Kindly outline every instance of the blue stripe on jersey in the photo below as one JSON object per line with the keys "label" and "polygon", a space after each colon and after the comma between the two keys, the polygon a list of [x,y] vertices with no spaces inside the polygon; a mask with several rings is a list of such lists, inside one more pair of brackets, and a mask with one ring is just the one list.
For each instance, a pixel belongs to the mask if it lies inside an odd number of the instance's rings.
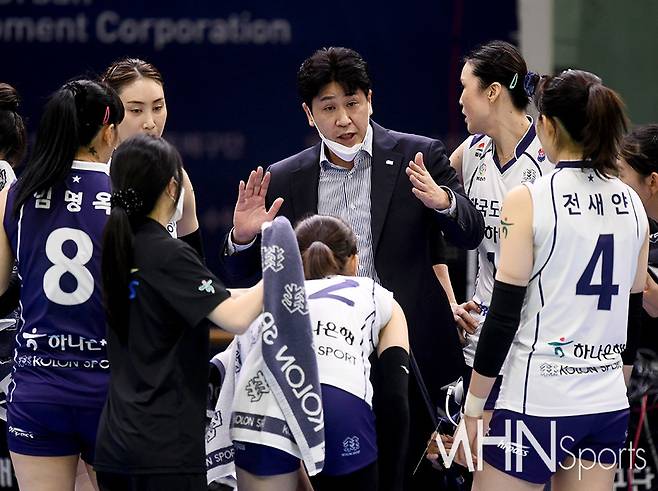
{"label": "blue stripe on jersey", "polygon": [[556,204],[554,190],[554,180],[556,176],[560,173],[560,169],[551,176],[551,197],[553,205],[554,217],[555,222],[554,224],[553,239],[551,249],[547,258],[545,262],[535,275],[532,276],[530,280],[531,282],[535,277],[539,276],[548,263],[554,251],[556,242],[557,232],[557,223],[558,225]]}
{"label": "blue stripe on jersey", "polygon": [[535,352],[536,344],[538,340],[540,325],[540,313],[545,304],[544,301],[543,289],[541,285],[541,275],[538,280],[538,285],[540,296],[541,307],[537,313],[536,317],[535,338],[532,346],[531,351],[528,356],[524,385],[523,408],[523,413],[526,414],[526,406],[528,391],[528,386],[529,374],[532,356]]}
{"label": "blue stripe on jersey", "polygon": [[[376,347],[373,341],[373,333],[374,323],[376,315],[376,311],[374,309],[366,318],[362,327],[361,328],[362,332],[366,328],[368,319],[372,318],[372,322],[370,324],[370,330],[369,341],[372,348],[373,352],[376,351]],[[363,371],[364,387],[364,399],[366,399],[368,391],[369,377],[367,372],[365,363],[366,359],[365,354],[365,350],[361,349]],[[362,345],[365,339],[363,335],[360,344]]]}
{"label": "blue stripe on jersey", "polygon": [[639,229],[639,220],[637,214],[636,207],[635,209],[634,201],[632,198],[632,196],[630,196],[630,200],[633,208],[636,224],[636,233],[638,238],[640,238]]}
{"label": "blue stripe on jersey", "polygon": [[469,146],[469,148],[473,148],[472,147],[486,136],[485,134],[478,134],[474,135]]}
{"label": "blue stripe on jersey", "polygon": [[588,161],[578,160],[573,161],[561,161],[556,164],[556,169],[569,168],[592,168],[592,163]]}
{"label": "blue stripe on jersey", "polygon": [[498,156],[493,149],[494,145],[492,144],[493,158],[494,162],[502,174],[514,164],[526,151],[535,138],[536,132],[532,119],[528,119],[531,123],[526,132],[520,141],[516,146],[514,150],[514,156],[502,169]]}

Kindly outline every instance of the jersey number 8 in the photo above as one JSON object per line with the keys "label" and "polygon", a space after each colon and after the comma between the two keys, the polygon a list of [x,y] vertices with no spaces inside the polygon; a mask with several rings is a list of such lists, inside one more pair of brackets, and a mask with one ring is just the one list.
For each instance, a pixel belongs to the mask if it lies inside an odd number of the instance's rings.
{"label": "jersey number 8", "polygon": [[[53,265],[45,273],[43,279],[43,287],[46,297],[54,303],[67,306],[79,305],[87,301],[92,295],[94,288],[94,279],[91,273],[85,266],[93,256],[93,243],[88,234],[80,230],[66,227],[54,230],[48,237],[46,241],[45,251],[48,259]],[[71,292],[64,291],[60,284],[62,277],[65,273],[71,274],[76,279],[76,289]],[[74,257],[68,257],[63,250],[63,244],[68,241],[73,241],[77,249]]]}

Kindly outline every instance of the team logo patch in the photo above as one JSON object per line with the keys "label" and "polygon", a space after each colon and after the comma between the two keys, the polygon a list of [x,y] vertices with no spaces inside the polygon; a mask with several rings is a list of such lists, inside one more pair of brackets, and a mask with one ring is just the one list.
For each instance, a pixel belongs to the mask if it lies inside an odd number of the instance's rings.
{"label": "team logo patch", "polygon": [[213,285],[212,284],[212,279],[207,279],[209,280],[203,280],[202,279],[201,284],[198,288],[199,291],[203,292],[204,291],[213,294],[215,293],[215,289]]}
{"label": "team logo patch", "polygon": [[537,173],[535,169],[526,169],[523,171],[521,183],[522,182],[529,182],[533,183],[536,179],[537,175]]}
{"label": "team logo patch", "polygon": [[484,152],[485,144],[486,143],[482,142],[477,145],[474,155],[478,158],[481,158]]}
{"label": "team logo patch", "polygon": [[290,283],[285,285],[281,303],[291,314],[298,311],[300,314],[304,315],[308,313],[307,301],[304,287],[298,285],[294,283]]}
{"label": "team logo patch", "polygon": [[559,365],[555,364],[547,363],[542,363],[539,368],[540,370],[540,375],[545,377],[549,377],[558,376],[559,374]]}
{"label": "team logo patch", "polygon": [[212,419],[207,429],[206,436],[206,443],[212,441],[217,435],[217,429],[223,425],[223,421],[221,411],[217,410],[214,414]]}
{"label": "team logo patch", "polygon": [[283,269],[284,265],[285,253],[284,249],[276,245],[270,246],[261,246],[262,268],[263,272],[270,268],[273,272],[278,272]]}
{"label": "team logo patch", "polygon": [[356,455],[360,453],[360,441],[358,436],[354,435],[355,436],[347,437],[343,442],[343,452],[341,455],[344,457],[349,456]]}
{"label": "team logo patch", "polygon": [[546,156],[544,151],[543,148],[540,148],[538,152],[537,159],[539,162],[543,162],[545,160]]}
{"label": "team logo patch", "polygon": [[258,402],[262,397],[262,395],[270,392],[270,388],[263,373],[260,369],[256,375],[256,376],[250,379],[246,386],[246,392],[252,403]]}

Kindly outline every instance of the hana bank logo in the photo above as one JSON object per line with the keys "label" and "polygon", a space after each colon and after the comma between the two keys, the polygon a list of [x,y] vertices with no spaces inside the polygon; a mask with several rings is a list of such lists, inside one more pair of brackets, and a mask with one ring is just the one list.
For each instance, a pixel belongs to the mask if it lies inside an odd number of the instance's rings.
{"label": "hana bank logo", "polygon": [[560,337],[558,341],[549,342],[548,344],[552,347],[554,348],[554,354],[560,358],[564,357],[565,355],[563,350],[562,347],[566,346],[573,343],[573,340],[567,342],[565,337]]}

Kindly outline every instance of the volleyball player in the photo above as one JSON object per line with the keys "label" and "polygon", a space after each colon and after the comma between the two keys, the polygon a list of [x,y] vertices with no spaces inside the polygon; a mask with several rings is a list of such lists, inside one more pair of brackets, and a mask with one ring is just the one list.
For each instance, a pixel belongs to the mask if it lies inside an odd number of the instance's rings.
{"label": "volleyball player", "polygon": [[620,178],[634,189],[640,198],[650,219],[650,230],[651,236],[649,254],[649,274],[645,291],[643,297],[643,305],[648,314],[653,317],[658,317],[658,223],[655,222],[658,218],[658,124],[649,124],[636,128],[624,137],[618,162],[620,167]]}
{"label": "volleyball player", "polygon": [[[164,91],[164,80],[158,69],[150,63],[137,58],[123,58],[112,63],[105,71],[101,79],[118,93],[124,105],[125,117],[118,128],[120,142],[137,134],[146,134],[161,137],[164,131],[168,114]],[[179,210],[167,227],[172,236],[182,238],[203,256],[202,245],[196,211],[196,203],[193,189],[187,171],[183,170],[183,179],[184,191],[182,214]]]}
{"label": "volleyball player", "polygon": [[[473,300],[461,306],[467,310],[475,311],[479,323],[474,332],[464,331],[465,344],[464,353],[466,364],[472,368],[480,331],[490,304],[497,260],[499,256],[499,232],[500,210],[504,197],[509,190],[524,182],[530,182],[552,170],[553,166],[546,157],[535,131],[532,118],[525,113],[530,100],[524,89],[524,81],[527,74],[526,63],[517,48],[507,42],[494,41],[476,49],[466,56],[460,79],[463,87],[460,102],[469,133],[473,135],[465,140],[451,155],[451,165],[457,170],[468,196],[485,218],[485,236],[478,248],[478,272]],[[485,418],[490,418],[501,382],[499,376],[485,407],[487,411]],[[465,391],[471,374],[469,370],[465,378]]]}
{"label": "volleyball player", "polygon": [[0,291],[6,290],[15,258],[22,286],[20,296],[22,315],[16,342],[13,377],[8,396],[8,443],[20,488],[26,490],[73,490],[79,455],[89,465],[93,459],[97,424],[106,394],[109,368],[106,353],[105,319],[100,292],[100,239],[109,211],[110,193],[107,162],[117,142],[116,126],[123,118],[123,107],[114,90],[93,81],[77,80],[65,84],[50,97],[39,125],[34,149],[23,173],[15,185],[0,195],[0,214],[3,218],[0,245]]}
{"label": "volleyball player", "polygon": [[[463,422],[472,446],[478,439],[477,425],[496,377],[507,356],[501,388],[487,437],[502,437],[497,445],[484,445],[483,471],[475,473],[473,489],[511,490],[540,489],[552,478],[552,489],[610,490],[625,441],[628,417],[625,376],[630,374],[641,316],[642,294],[646,276],[648,241],[648,223],[638,194],[616,177],[616,156],[627,123],[620,98],[595,75],[580,70],[567,70],[556,76],[542,78],[534,99],[540,114],[536,129],[548,159],[557,163],[555,172],[512,190],[505,198],[500,225],[501,252],[491,303],[475,356],[473,376],[465,404]],[[459,450],[462,463],[470,459],[462,445]],[[544,458],[545,454],[554,457],[556,465]]]}
{"label": "volleyball player", "polygon": [[[5,83],[0,83],[0,191],[14,182],[16,178],[13,168],[21,162],[26,150],[26,130],[22,117],[17,111],[19,100],[18,92],[10,85]],[[0,316],[5,317],[0,319],[0,390],[3,394],[1,417],[6,420],[5,399],[5,393],[10,380],[11,365],[18,318],[17,306],[20,289],[20,281],[14,272],[10,281],[10,286],[5,294],[0,297]]]}
{"label": "volleyball player", "polygon": [[[392,453],[398,457],[392,464],[398,468],[386,474],[397,477],[397,482],[382,483],[382,487],[388,489],[402,489],[408,430],[408,402],[409,344],[404,313],[390,292],[369,278],[356,276],[358,261],[356,237],[351,229],[340,219],[328,216],[314,215],[299,222],[296,229],[306,279],[305,283],[322,392],[325,439],[325,456],[323,472],[310,478],[314,490],[368,491],[378,489],[377,465],[378,445],[388,444],[396,447]],[[236,441],[234,445],[239,489],[247,491],[295,489],[300,460],[284,451],[259,444]],[[381,438],[378,443],[372,406],[373,388],[370,381],[369,357],[375,350],[379,358],[378,368],[381,379],[378,388],[386,431],[393,439]]]}

